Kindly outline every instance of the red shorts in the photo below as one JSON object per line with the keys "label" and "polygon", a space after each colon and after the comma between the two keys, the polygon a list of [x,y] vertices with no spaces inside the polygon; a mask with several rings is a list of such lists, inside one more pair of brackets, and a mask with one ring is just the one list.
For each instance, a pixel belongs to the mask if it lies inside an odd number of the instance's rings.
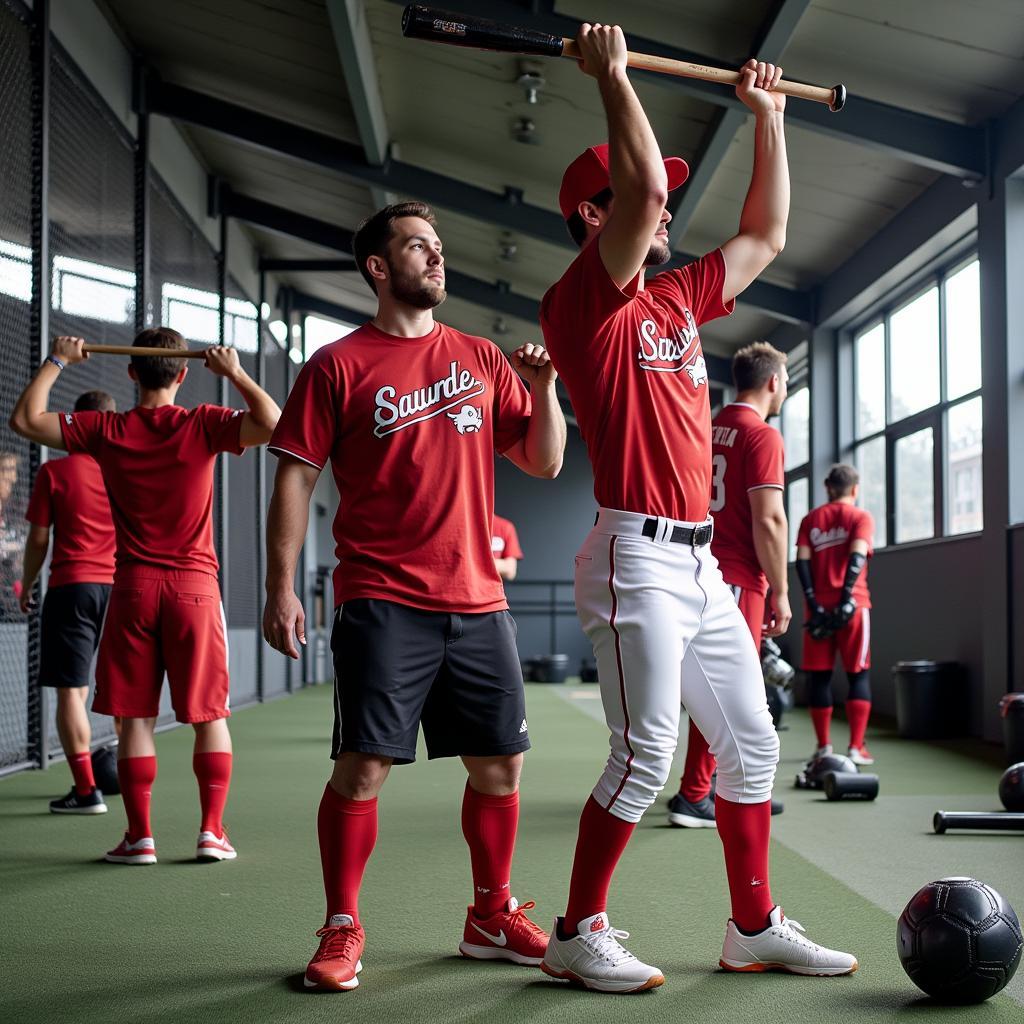
{"label": "red shorts", "polygon": [[740,611],[750,630],[759,657],[766,610],[766,596],[759,591],[729,584],[730,588]]}
{"label": "red shorts", "polygon": [[179,722],[196,723],[229,717],[229,680],[226,630],[217,577],[194,570],[166,570],[150,566],[133,566],[117,570],[100,643],[96,674],[97,684],[93,707],[98,713],[114,716],[141,718],[158,716],[164,673],[168,678],[174,715]]}
{"label": "red shorts", "polygon": [[848,623],[838,631],[824,640],[815,640],[804,630],[802,671],[832,671],[838,650],[845,672],[854,673],[870,668],[870,609],[859,607]]}

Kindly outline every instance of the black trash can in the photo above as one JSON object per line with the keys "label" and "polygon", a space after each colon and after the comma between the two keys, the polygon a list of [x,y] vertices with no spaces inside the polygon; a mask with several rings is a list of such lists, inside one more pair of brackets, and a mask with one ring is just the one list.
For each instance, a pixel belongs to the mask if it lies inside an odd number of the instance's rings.
{"label": "black trash can", "polygon": [[533,680],[542,683],[564,683],[568,674],[569,656],[564,654],[556,654],[541,657],[536,659]]}
{"label": "black trash can", "polygon": [[963,667],[957,662],[906,661],[897,663],[892,670],[895,691],[898,731],[900,737],[918,739],[941,739],[961,736],[966,732],[968,723],[967,694]]}
{"label": "black trash can", "polygon": [[1024,693],[1007,693],[1000,701],[999,707],[1002,719],[1003,736],[1007,765],[1011,765],[1024,761]]}

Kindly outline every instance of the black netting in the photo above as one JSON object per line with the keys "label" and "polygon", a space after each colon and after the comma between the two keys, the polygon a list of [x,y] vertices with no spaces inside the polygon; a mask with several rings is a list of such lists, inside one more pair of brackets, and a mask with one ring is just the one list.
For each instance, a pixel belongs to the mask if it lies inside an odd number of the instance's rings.
{"label": "black netting", "polygon": [[26,532],[24,518],[30,483],[29,445],[7,428],[8,414],[31,374],[31,333],[30,314],[31,274],[32,139],[30,47],[28,27],[0,1],[0,123],[4,137],[0,149],[0,361],[3,367],[0,386],[3,414],[0,418],[0,769],[24,762],[38,755],[30,738],[29,722],[37,717],[38,691],[28,686],[28,630],[25,618],[19,612],[14,587],[21,574],[21,558]]}

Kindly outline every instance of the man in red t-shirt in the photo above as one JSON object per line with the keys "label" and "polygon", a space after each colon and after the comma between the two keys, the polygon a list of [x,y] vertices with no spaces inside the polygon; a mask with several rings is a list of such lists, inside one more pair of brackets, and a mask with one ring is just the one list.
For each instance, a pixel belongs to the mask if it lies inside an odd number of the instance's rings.
{"label": "man in red t-shirt", "polygon": [[[102,793],[97,787],[90,754],[91,731],[87,708],[90,668],[97,649],[114,575],[115,533],[108,499],[98,463],[87,454],[76,454],[43,463],[38,472],[26,516],[30,529],[26,543],[20,597],[21,610],[26,614],[35,606],[34,587],[49,549],[51,526],[53,531],[53,552],[41,618],[40,685],[57,689],[56,728],[73,777],[73,785],[67,796],[50,802],[50,811],[63,814],[95,814],[107,812]],[[114,398],[102,391],[91,391],[78,396],[74,412],[115,412]]]}
{"label": "man in red t-shirt", "polygon": [[[791,620],[787,571],[788,528],[784,505],[784,444],[780,433],[765,421],[779,414],[787,395],[787,356],[766,342],[756,342],[739,350],[732,359],[732,374],[737,393],[735,401],[725,406],[712,421],[712,477],[710,511],[714,518],[713,553],[751,633],[755,651],[759,653],[763,634],[772,637],[785,634]],[[669,822],[682,827],[715,827],[715,805],[709,794],[715,759],[691,715],[685,765],[679,791],[669,801]],[[772,800],[772,814],[782,813],[782,803]]]}
{"label": "man in red t-shirt", "polygon": [[121,864],[155,864],[156,850],[150,823],[150,796],[157,769],[153,735],[165,672],[177,720],[191,724],[196,734],[193,766],[199,785],[202,816],[196,855],[199,860],[229,860],[237,856],[223,829],[222,817],[230,782],[232,754],[227,724],[229,692],[226,629],[221,605],[212,527],[213,473],[219,452],[235,453],[268,440],[281,412],[274,401],[241,369],[235,349],[211,346],[204,355],[207,369],[230,380],[247,405],[248,411],[205,405],[185,410],[174,401],[187,373],[186,360],[172,354],[188,348],[179,332],[161,326],[140,332],[134,345],[167,349],[169,356],[132,356],[128,372],[139,388],[139,403],[128,412],[46,412],[51,388],[64,367],[88,358],[82,338],[60,337],[15,406],[10,425],[22,436],[49,447],[91,455],[100,466],[111,507],[116,537],[114,582],[99,649],[93,710],[123,719],[117,771],[128,820],[126,835],[105,860]]}
{"label": "man in red t-shirt", "polygon": [[[493,343],[435,322],[432,311],[445,297],[444,261],[432,211],[420,202],[386,207],[364,222],[352,241],[357,265],[379,301],[372,321],[315,354],[299,374],[270,445],[279,460],[268,522],[268,580],[264,634],[272,647],[296,658],[295,636],[304,644],[304,613],[293,588],[295,566],[305,533],[310,497],[322,469],[329,461],[341,500],[334,525],[338,563],[334,578],[336,610],[332,638],[335,672],[334,768],[319,805],[318,830],[327,908],[320,946],[305,972],[306,987],[335,991],[356,988],[365,939],[358,908],[360,882],[377,834],[377,796],[392,765],[413,762],[421,721],[429,757],[461,756],[468,773],[461,822],[471,857],[474,896],[459,949],[464,956],[538,965],[548,937],[510,894],[510,874],[518,817],[518,785],[523,753],[529,746],[523,684],[512,621],[491,549],[495,450],[531,475],[552,478],[560,469],[566,434],[550,361],[542,348],[524,344],[508,359]],[[528,393],[512,367],[531,383]]]}
{"label": "man in red t-shirt", "polygon": [[519,541],[515,526],[511,521],[495,514],[492,518],[492,551],[499,576],[504,580],[515,580],[517,573],[517,562],[524,557]]}
{"label": "man in red t-shirt", "polygon": [[858,470],[847,464],[834,464],[824,482],[829,502],[810,511],[799,527],[796,569],[807,600],[808,615],[801,668],[809,674],[810,710],[818,741],[814,756],[831,753],[830,728],[833,706],[831,680],[837,650],[847,674],[849,690],[845,707],[849,726],[848,756],[859,766],[875,763],[864,742],[871,706],[870,671],[870,597],[867,580],[867,561],[873,553],[874,522],[870,513],[856,506],[859,482]]}
{"label": "man in red t-shirt", "polygon": [[734,298],[756,279],[784,245],[790,195],[783,125],[784,97],[773,90],[782,69],[752,60],[741,68],[736,96],[754,115],[754,170],[736,236],[686,267],[645,278],[645,270],[670,260],[667,197],[688,175],[684,160],[664,158],[627,75],[625,38],[617,26],[583,25],[578,36],[582,70],[596,78],[607,117],[609,142],[586,150],[565,170],[559,195],[560,209],[581,252],[541,302],[541,322],[549,352],[567,388],[594,470],[598,520],[576,557],[576,604],[581,623],[594,646],[611,748],[607,765],[582,814],[565,917],[557,920],[541,968],[600,991],[633,992],[664,984],[663,974],[622,948],[606,914],[607,894],[615,867],[644,811],[654,802],[668,778],[677,743],[682,699],[718,761],[716,819],[725,854],[732,910],[719,963],[728,970],[757,971],[775,967],[806,974],[842,974],[857,968],[855,958],[810,943],[771,900],[768,872],[770,798],[779,745],[767,704],[760,665],[746,626],[710,549],[711,423],[707,371],[697,327],[732,311]]}

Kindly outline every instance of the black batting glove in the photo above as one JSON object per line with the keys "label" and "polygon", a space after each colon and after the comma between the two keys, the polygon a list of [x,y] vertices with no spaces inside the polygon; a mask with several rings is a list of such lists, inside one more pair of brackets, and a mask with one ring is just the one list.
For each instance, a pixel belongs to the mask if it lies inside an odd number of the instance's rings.
{"label": "black batting glove", "polygon": [[810,606],[810,616],[804,625],[812,639],[819,640],[827,638],[834,630],[831,623],[831,614],[822,606],[816,603]]}
{"label": "black batting glove", "polygon": [[834,629],[837,630],[845,626],[852,618],[856,611],[857,607],[855,601],[848,598],[838,605],[831,613],[831,619],[834,625]]}

